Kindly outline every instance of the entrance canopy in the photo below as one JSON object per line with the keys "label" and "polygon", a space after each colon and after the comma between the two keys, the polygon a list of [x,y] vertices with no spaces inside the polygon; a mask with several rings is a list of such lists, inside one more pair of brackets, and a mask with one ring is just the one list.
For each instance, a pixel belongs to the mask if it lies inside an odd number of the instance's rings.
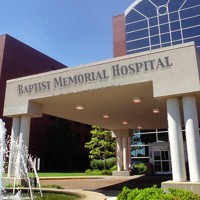
{"label": "entrance canopy", "polygon": [[[120,57],[104,61],[72,68],[68,68],[11,80],[7,81],[4,111],[4,116],[11,117],[21,115],[29,115],[33,117],[40,117],[43,113],[87,124],[94,125],[114,130],[133,129],[141,129],[167,128],[167,116],[165,99],[169,97],[176,97],[183,96],[189,93],[197,95],[197,105],[199,105],[200,84],[199,83],[199,71],[200,59],[195,47],[194,43],[188,43],[186,44],[173,46],[151,51]],[[135,99],[140,102],[134,103]]]}

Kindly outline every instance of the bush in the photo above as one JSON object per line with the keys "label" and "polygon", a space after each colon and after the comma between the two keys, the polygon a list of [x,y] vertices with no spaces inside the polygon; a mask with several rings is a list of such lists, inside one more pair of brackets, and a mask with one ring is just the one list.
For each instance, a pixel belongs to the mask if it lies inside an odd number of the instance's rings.
{"label": "bush", "polygon": [[134,190],[129,189],[128,187],[124,187],[121,193],[118,194],[117,199],[118,200],[127,200],[128,196],[131,192],[134,192],[137,188]]}
{"label": "bush", "polygon": [[200,195],[198,195],[190,191],[185,190],[181,189],[169,188],[170,195],[171,194],[172,194],[175,200],[200,200]]}
{"label": "bush", "polygon": [[88,169],[84,172],[88,175],[102,175],[102,171],[100,170],[94,170]]}
{"label": "bush", "polygon": [[147,165],[143,163],[138,163],[140,164],[136,164],[135,163],[134,168],[137,170],[138,174],[142,175],[140,174],[146,174],[147,172]]}
{"label": "bush", "polygon": [[[90,161],[90,165],[91,169],[95,170],[99,169],[97,170],[104,170],[104,160],[101,160],[93,159]],[[115,157],[111,157],[111,158],[106,159],[106,169],[110,169],[111,168],[115,165],[116,165],[116,159]]]}
{"label": "bush", "polygon": [[84,172],[88,175],[110,175],[113,173],[108,170],[104,170],[106,171],[102,170],[94,170],[88,169]]}
{"label": "bush", "polygon": [[111,158],[106,159],[106,171],[104,168],[104,160],[99,160],[95,159],[91,160],[90,165],[91,169],[88,169],[84,172],[88,175],[112,175],[112,172],[116,170],[117,169],[116,162],[116,158],[113,157]]}
{"label": "bush", "polygon": [[90,161],[90,166],[92,170],[98,170],[96,169],[100,170],[104,169],[104,162],[105,161],[101,160],[94,159]]}
{"label": "bush", "polygon": [[61,189],[65,189],[63,187],[59,185],[54,184],[52,185],[42,185],[43,188],[48,188]]}
{"label": "bush", "polygon": [[117,171],[117,166],[115,165],[108,170],[112,172],[114,171]]}
{"label": "bush", "polygon": [[130,188],[124,187],[121,193],[117,195],[117,200],[200,200],[200,195],[198,195],[190,191],[188,191],[181,189],[169,189],[169,193],[165,193],[162,188],[158,188],[155,186],[152,187],[143,189],[139,189],[137,188],[132,190],[128,189]]}
{"label": "bush", "polygon": [[106,168],[109,169],[110,169],[116,165],[116,158],[115,157],[111,157],[111,158],[106,159]]}

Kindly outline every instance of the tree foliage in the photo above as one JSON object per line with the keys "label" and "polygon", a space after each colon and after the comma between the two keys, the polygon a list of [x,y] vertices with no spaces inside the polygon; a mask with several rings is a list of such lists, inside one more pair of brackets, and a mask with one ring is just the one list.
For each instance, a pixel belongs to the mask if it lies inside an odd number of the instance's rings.
{"label": "tree foliage", "polygon": [[96,126],[92,126],[92,128],[91,132],[92,136],[90,141],[85,143],[85,148],[87,148],[90,150],[89,153],[90,155],[88,156],[92,159],[102,159],[104,160],[115,155],[115,148],[116,144],[115,143],[115,139],[113,138],[110,130],[104,129],[101,128]]}

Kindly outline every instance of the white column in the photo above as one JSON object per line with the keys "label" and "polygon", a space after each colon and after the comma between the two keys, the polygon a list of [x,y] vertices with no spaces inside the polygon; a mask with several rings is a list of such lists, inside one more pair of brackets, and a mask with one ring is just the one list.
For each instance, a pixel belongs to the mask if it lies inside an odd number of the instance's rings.
{"label": "white column", "polygon": [[123,170],[126,171],[128,170],[128,152],[127,154],[128,148],[128,137],[123,137],[122,140],[122,145],[123,151],[122,149],[123,153]]}
{"label": "white column", "polygon": [[197,112],[196,101],[195,96],[186,96],[182,98],[183,100],[183,108],[185,125],[186,139],[188,156],[188,160],[190,177],[190,181],[200,181],[200,150],[199,152],[200,142],[199,129]]}
{"label": "white column", "polygon": [[24,178],[22,172],[23,172],[25,176],[25,173],[24,168],[26,168],[27,161],[27,157],[29,145],[30,127],[31,118],[28,116],[24,116],[26,115],[22,116],[21,116],[20,133],[19,138],[18,151],[17,156],[16,173],[17,173],[16,175],[21,178]]}
{"label": "white column", "polygon": [[181,121],[180,111],[179,102],[178,98],[170,98],[168,99],[167,100],[167,104],[168,128],[170,145],[171,157],[172,165],[173,181],[179,181],[177,182],[186,181],[186,170],[185,166],[184,149],[182,132]]}
{"label": "white column", "polygon": [[16,156],[15,157],[16,153],[17,144],[18,140],[20,131],[20,123],[21,117],[18,116],[13,118],[11,134],[10,145],[9,163],[8,166],[8,175],[6,176],[11,177],[15,176],[14,175],[14,167]]}
{"label": "white column", "polygon": [[117,156],[116,154],[117,162],[117,171],[122,171],[123,170],[122,165],[123,158],[122,157],[122,138],[120,137],[116,137],[116,152]]}
{"label": "white column", "polygon": [[25,115],[21,117],[20,133],[20,139],[22,140],[23,144],[23,145],[27,147],[27,149],[29,148],[29,144],[30,130],[30,124],[31,120],[30,116],[25,116]]}

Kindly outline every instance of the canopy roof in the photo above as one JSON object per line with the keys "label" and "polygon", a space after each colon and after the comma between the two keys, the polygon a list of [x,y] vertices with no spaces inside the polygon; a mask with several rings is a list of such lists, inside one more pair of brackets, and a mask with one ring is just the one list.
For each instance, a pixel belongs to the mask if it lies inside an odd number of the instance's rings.
{"label": "canopy roof", "polygon": [[[199,94],[200,89],[199,80],[199,56],[196,51],[194,43],[174,46],[146,52],[111,59],[104,61],[76,67],[63,69],[31,76],[15,79],[7,81],[6,93],[4,111],[4,115],[12,117],[18,115],[30,115],[33,117],[40,117],[43,113],[75,121],[92,125],[96,125],[113,130],[128,129],[137,129],[142,127],[143,129],[166,128],[167,124],[166,99],[173,97],[180,97],[187,94],[195,94],[199,105]],[[140,98],[141,102],[137,103],[132,102],[134,98]],[[78,105],[84,106],[84,109],[76,109]],[[152,112],[156,108],[159,113]],[[106,113],[108,115],[103,117]]]}

